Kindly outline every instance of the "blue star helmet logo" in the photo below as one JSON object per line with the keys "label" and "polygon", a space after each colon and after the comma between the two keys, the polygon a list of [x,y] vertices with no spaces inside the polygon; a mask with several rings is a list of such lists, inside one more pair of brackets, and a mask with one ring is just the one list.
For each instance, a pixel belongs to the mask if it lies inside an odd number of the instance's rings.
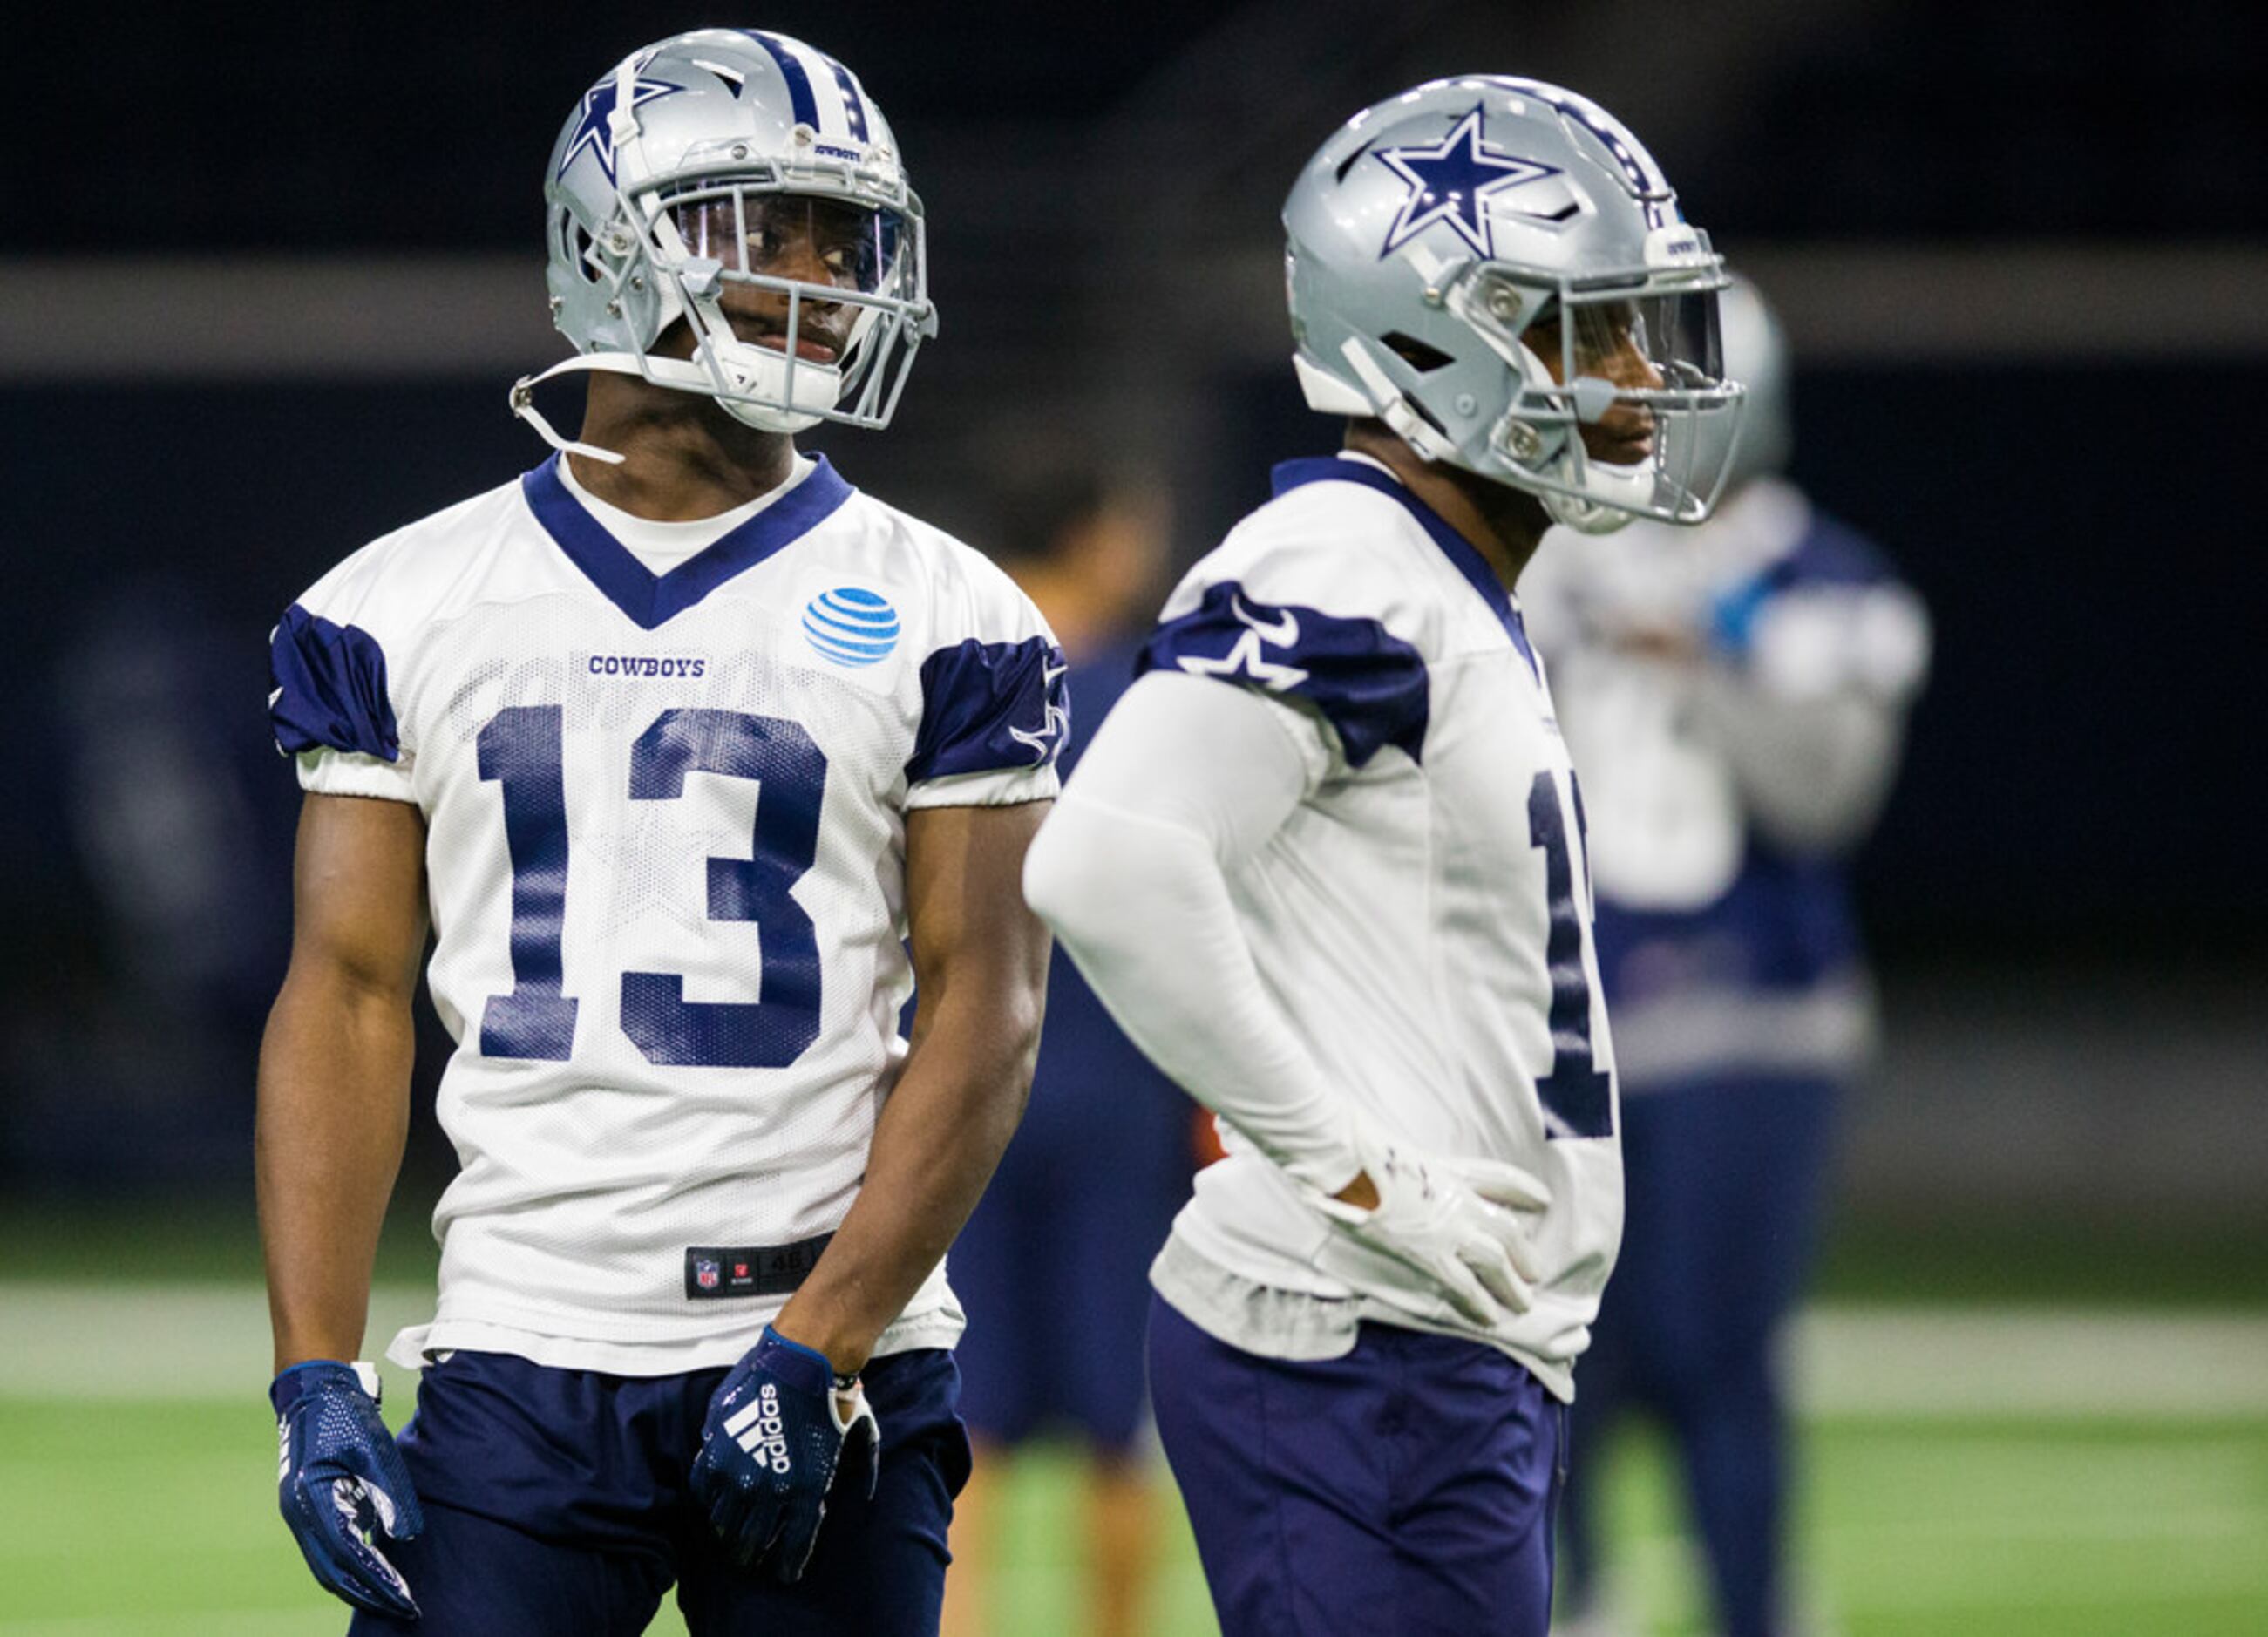
{"label": "blue star helmet logo", "polygon": [[[615,180],[615,157],[610,119],[619,100],[615,80],[611,75],[587,92],[583,100],[581,117],[562,158],[555,180],[564,175],[579,153],[587,148],[593,153],[610,184]],[[631,107],[635,109],[658,99],[684,91],[686,87],[658,80],[640,77],[634,81]]]}
{"label": "blue star helmet logo", "polygon": [[1483,107],[1476,104],[1439,144],[1378,150],[1377,156],[1410,187],[1381,253],[1381,260],[1435,222],[1447,222],[1480,256],[1493,256],[1491,223],[1483,208],[1484,200],[1495,194],[1559,173],[1559,168],[1507,153],[1486,143]]}

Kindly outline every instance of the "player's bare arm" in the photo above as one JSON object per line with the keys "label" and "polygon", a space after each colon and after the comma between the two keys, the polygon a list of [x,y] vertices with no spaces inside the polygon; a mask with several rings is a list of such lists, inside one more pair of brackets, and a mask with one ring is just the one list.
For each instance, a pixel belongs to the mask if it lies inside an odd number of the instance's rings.
{"label": "player's bare arm", "polygon": [[361,1348],[372,1265],[383,1217],[404,1149],[414,1037],[412,1006],[427,929],[423,817],[414,805],[399,801],[309,793],[298,825],[295,872],[295,932],[289,969],[265,1030],[259,1068],[254,1158],[277,1370],[309,1359],[352,1360]]}
{"label": "player's bare arm", "polygon": [[972,1211],[1021,1116],[1040,1036],[1050,940],[1045,926],[1025,906],[1020,882],[1027,851],[1051,803],[1035,801],[1004,807],[930,808],[908,814],[906,830],[907,905],[918,1003],[910,1058],[879,1120],[861,1193],[812,1276],[782,1311],[774,1326],[782,1335],[821,1352],[843,1374],[861,1368],[882,1329],[902,1310]]}

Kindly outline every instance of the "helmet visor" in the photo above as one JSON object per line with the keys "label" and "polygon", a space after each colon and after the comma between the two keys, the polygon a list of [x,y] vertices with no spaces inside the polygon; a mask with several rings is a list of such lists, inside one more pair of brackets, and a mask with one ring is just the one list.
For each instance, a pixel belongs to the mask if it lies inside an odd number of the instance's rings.
{"label": "helmet visor", "polygon": [[1643,295],[1568,293],[1548,302],[1527,327],[1521,338],[1560,385],[1598,384],[1577,396],[1580,419],[1594,422],[1608,415],[1616,402],[1644,406],[1663,393],[1711,392],[1724,383],[1715,291]]}
{"label": "helmet visor", "polygon": [[[1589,289],[1517,283],[1492,270],[1484,274],[1468,311],[1509,358],[1524,357],[1523,382],[1504,428],[1507,450],[1537,485],[1634,513],[1690,522],[1705,515],[1724,480],[1742,391],[1725,379],[1715,288],[1646,284]],[[1547,429],[1556,424],[1564,433],[1522,454],[1521,425]],[[1508,319],[1521,325],[1514,338]]]}
{"label": "helmet visor", "polygon": [[742,184],[672,199],[666,207],[689,256],[717,262],[725,272],[791,280],[867,294],[882,291],[895,276],[905,235],[903,221],[897,211],[848,200],[812,195],[756,190]]}

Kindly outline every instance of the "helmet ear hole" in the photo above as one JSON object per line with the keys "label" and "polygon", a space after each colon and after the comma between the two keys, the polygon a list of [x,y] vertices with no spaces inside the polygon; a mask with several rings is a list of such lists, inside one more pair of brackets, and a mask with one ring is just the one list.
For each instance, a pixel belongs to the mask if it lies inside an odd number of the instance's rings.
{"label": "helmet ear hole", "polygon": [[566,264],[576,271],[586,284],[597,284],[600,279],[600,273],[593,253],[593,240],[585,229],[571,217],[565,218],[563,247]]}
{"label": "helmet ear hole", "polygon": [[1388,332],[1380,337],[1381,343],[1394,352],[1413,369],[1423,375],[1455,362],[1450,354],[1398,330]]}

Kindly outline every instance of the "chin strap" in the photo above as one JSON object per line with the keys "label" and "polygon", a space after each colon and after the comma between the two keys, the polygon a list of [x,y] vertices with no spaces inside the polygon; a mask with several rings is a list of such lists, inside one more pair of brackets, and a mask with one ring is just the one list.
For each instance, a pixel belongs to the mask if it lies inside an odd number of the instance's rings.
{"label": "chin strap", "polygon": [[545,442],[559,452],[576,453],[611,464],[622,464],[626,458],[618,453],[562,436],[534,405],[534,387],[559,375],[578,371],[607,372],[645,376],[648,361],[630,353],[602,352],[574,356],[535,374],[521,378],[512,387],[508,399],[513,414],[529,423]]}
{"label": "chin strap", "polygon": [[[528,423],[546,443],[556,450],[584,455],[612,464],[622,464],[624,455],[563,436],[534,404],[534,388],[570,372],[613,372],[636,377],[659,386],[710,397],[737,419],[764,431],[792,432],[818,424],[824,417],[814,413],[788,409],[759,400],[757,409],[783,415],[782,422],[762,422],[735,409],[733,402],[721,394],[711,371],[691,360],[621,351],[600,351],[572,356],[537,373],[519,379],[510,390],[509,402],[513,413]],[[805,366],[816,377],[820,366]]]}

